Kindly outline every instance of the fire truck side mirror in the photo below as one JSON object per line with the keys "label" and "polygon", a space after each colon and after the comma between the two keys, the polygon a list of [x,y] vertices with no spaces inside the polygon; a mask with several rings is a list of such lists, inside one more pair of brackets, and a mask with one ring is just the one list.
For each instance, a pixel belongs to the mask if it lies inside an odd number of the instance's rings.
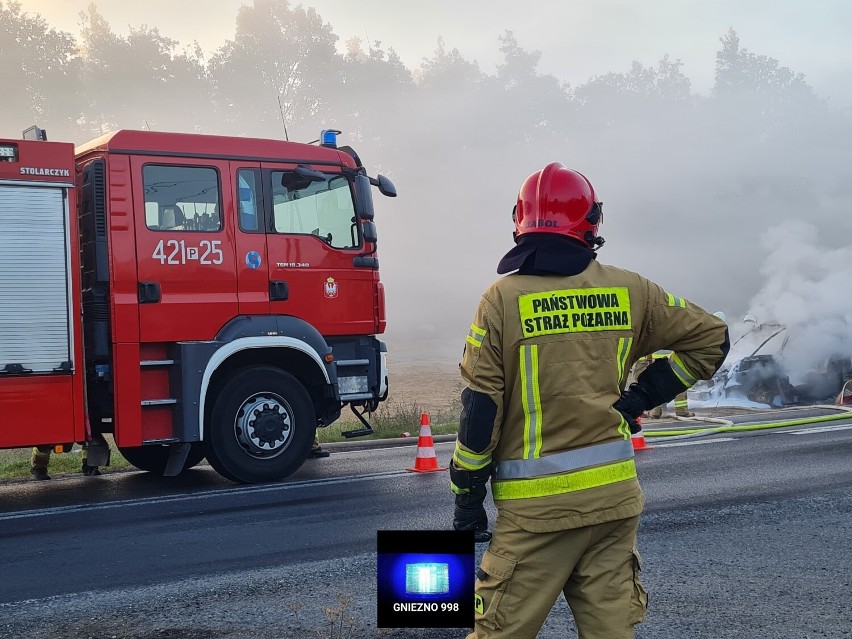
{"label": "fire truck side mirror", "polygon": [[380,192],[384,195],[390,197],[395,197],[397,193],[394,185],[387,177],[380,175],[376,178],[369,177],[363,173],[359,173],[355,178],[355,200],[356,212],[361,220],[370,220],[374,219],[374,210],[371,192],[371,186],[377,186]]}
{"label": "fire truck side mirror", "polygon": [[365,242],[373,243],[377,243],[377,230],[376,226],[374,222],[369,220],[363,222],[362,226],[362,230],[363,238]]}
{"label": "fire truck side mirror", "polygon": [[374,209],[370,190],[371,186],[371,179],[363,173],[360,173],[355,176],[355,210],[360,220],[372,220],[374,217]]}
{"label": "fire truck side mirror", "polygon": [[390,179],[383,175],[379,174],[376,179],[371,179],[371,184],[378,186],[379,192],[388,197],[397,197],[397,192],[394,185]]}

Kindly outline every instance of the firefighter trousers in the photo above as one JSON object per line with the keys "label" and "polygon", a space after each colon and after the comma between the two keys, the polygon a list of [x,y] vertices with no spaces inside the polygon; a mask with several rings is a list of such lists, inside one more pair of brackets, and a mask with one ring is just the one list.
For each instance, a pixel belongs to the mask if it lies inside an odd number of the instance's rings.
{"label": "firefighter trousers", "polygon": [[38,470],[47,470],[50,461],[53,448],[52,446],[39,446],[33,448],[31,454],[31,468]]}
{"label": "firefighter trousers", "polygon": [[565,597],[578,629],[579,639],[634,639],[634,625],[644,620],[647,607],[647,595],[640,581],[640,558],[635,545],[639,516],[586,527],[546,533],[530,533],[502,517],[498,517],[489,548],[485,551],[477,577],[475,629],[466,639],[534,639],[561,592]]}
{"label": "firefighter trousers", "polygon": [[[47,470],[50,462],[53,446],[46,445],[44,446],[38,446],[33,448],[31,454],[31,468],[39,470]],[[88,460],[88,447],[84,443],[81,453],[82,463],[86,464]]]}

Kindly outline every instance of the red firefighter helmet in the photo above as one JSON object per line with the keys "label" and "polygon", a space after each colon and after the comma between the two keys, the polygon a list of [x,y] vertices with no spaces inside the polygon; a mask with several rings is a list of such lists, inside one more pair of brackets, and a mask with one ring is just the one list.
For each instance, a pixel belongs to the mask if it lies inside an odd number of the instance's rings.
{"label": "red firefighter helmet", "polygon": [[529,176],[521,186],[514,214],[516,240],[521,236],[534,233],[550,233],[574,238],[594,250],[603,244],[605,240],[597,235],[602,218],[602,203],[596,200],[594,188],[584,175],[554,162]]}

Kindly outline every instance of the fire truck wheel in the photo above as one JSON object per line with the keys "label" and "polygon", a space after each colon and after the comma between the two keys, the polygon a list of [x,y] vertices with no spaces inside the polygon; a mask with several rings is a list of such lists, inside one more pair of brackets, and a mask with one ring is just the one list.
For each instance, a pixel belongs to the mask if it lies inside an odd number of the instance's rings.
{"label": "fire truck wheel", "polygon": [[296,471],[306,458],[312,444],[316,429],[316,416],[312,401],[304,386],[290,374],[275,367],[253,367],[235,371],[218,392],[211,414],[211,419],[205,430],[206,457],[215,470],[231,480],[243,483],[253,483],[281,480]]}
{"label": "fire truck wheel", "polygon": [[[121,453],[129,463],[138,469],[162,475],[165,469],[169,456],[169,446],[141,446],[143,447],[119,448]],[[198,464],[206,456],[202,443],[193,443],[183,468],[183,472]]]}

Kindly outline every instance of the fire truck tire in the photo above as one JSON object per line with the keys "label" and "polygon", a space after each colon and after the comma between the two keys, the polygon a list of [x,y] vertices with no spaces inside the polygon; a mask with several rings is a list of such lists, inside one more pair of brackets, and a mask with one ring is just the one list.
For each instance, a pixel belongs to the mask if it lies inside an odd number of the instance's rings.
{"label": "fire truck tire", "polygon": [[[169,456],[169,448],[165,446],[141,446],[143,447],[120,448],[121,453],[129,463],[138,469],[162,475],[165,469]],[[192,445],[183,469],[185,471],[201,462],[205,455],[204,447],[200,441]]]}
{"label": "fire truck tire", "polygon": [[240,483],[253,483],[277,481],[288,476],[297,470],[308,456],[315,434],[317,422],[312,400],[306,389],[295,377],[283,370],[272,367],[254,367],[236,370],[218,391],[206,429],[205,442],[206,457],[215,470],[227,478]]}

